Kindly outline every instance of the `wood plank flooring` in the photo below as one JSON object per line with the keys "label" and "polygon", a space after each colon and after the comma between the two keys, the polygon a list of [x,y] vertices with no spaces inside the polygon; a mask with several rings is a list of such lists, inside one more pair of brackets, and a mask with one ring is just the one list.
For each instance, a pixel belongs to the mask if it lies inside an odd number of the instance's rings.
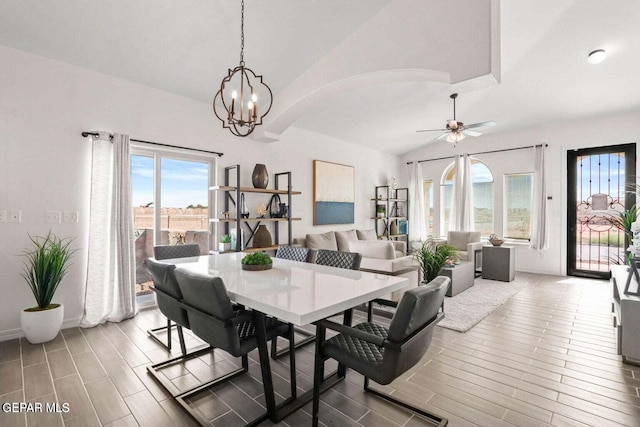
{"label": "wood plank flooring", "polygon": [[[640,426],[640,367],[624,364],[616,353],[616,337],[612,323],[609,282],[517,273],[517,280],[526,280],[529,285],[465,334],[437,327],[432,345],[422,362],[389,386],[379,388],[448,418],[451,426]],[[149,310],[118,324],[111,323],[90,329],[65,329],[54,341],[41,345],[31,345],[23,339],[0,342],[0,403],[13,402],[68,403],[70,411],[55,413],[10,413],[0,410],[0,426],[191,426],[195,424],[172,399],[145,371],[149,364],[168,359],[169,353],[147,336],[146,330],[164,324],[166,319],[156,310]],[[321,420],[326,425],[353,426],[420,426],[428,423],[411,413],[363,392],[361,375],[350,371],[347,379],[322,395]],[[197,396],[189,403],[215,426],[239,426],[264,412],[260,371],[255,351],[252,355],[249,373]],[[234,369],[240,362],[220,350],[163,371],[167,381],[181,390]],[[312,345],[297,351],[298,384],[301,391],[312,388]],[[280,401],[288,395],[288,369],[286,357],[272,364],[275,387]],[[310,425],[310,404],[279,424],[285,426]],[[187,332],[187,346],[193,348],[203,344]]]}

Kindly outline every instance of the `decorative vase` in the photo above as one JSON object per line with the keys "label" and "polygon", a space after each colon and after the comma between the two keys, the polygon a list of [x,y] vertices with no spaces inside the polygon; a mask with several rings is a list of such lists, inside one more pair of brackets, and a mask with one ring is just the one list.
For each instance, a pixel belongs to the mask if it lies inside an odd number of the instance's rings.
{"label": "decorative vase", "polygon": [[273,218],[280,218],[283,216],[281,210],[281,200],[279,195],[278,194],[274,194],[271,198],[270,203],[270,217]]}
{"label": "decorative vase", "polygon": [[399,234],[399,231],[398,226],[396,221],[392,221],[390,225],[390,233],[391,235],[395,235]]}
{"label": "decorative vase", "polygon": [[252,181],[254,188],[266,189],[268,184],[269,179],[268,172],[264,164],[256,164],[253,170],[252,177]]}
{"label": "decorative vase", "polygon": [[64,308],[63,304],[58,304],[58,307],[46,310],[36,311],[25,311],[28,309],[22,309],[20,318],[21,322],[21,327],[26,339],[32,344],[37,344],[47,342],[53,340],[58,334],[61,328],[64,316]]}
{"label": "decorative vase", "polygon": [[241,217],[242,218],[248,218],[249,216],[249,211],[246,205],[244,193],[241,193],[240,199]]}
{"label": "decorative vase", "polygon": [[268,247],[272,245],[272,238],[270,233],[266,226],[267,225],[258,225],[258,229],[254,235],[253,240],[253,248],[259,248]]}

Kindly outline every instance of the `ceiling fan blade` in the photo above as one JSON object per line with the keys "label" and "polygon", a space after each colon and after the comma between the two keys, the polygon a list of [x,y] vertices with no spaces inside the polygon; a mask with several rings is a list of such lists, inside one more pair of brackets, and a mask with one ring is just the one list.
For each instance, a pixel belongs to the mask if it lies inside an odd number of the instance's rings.
{"label": "ceiling fan blade", "polygon": [[444,133],[433,139],[435,141],[443,139],[452,133],[448,131]]}
{"label": "ceiling fan blade", "polygon": [[415,132],[426,132],[443,131],[447,131],[447,129],[431,129],[429,130],[418,130]]}
{"label": "ceiling fan blade", "polygon": [[481,133],[476,131],[472,131],[467,129],[464,129],[460,131],[462,134],[473,137],[481,136],[483,134]]}
{"label": "ceiling fan blade", "polygon": [[497,122],[493,121],[485,121],[487,122],[483,122],[467,125],[465,127],[466,129],[473,128],[489,126],[495,126]]}

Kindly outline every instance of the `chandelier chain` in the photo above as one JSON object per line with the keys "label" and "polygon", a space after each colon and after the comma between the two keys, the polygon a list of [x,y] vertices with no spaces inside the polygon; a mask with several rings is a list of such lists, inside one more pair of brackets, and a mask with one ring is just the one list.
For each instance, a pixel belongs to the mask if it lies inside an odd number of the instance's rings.
{"label": "chandelier chain", "polygon": [[241,42],[240,61],[240,65],[243,66],[244,64],[244,58],[243,60],[244,52],[244,0],[242,0],[241,3]]}

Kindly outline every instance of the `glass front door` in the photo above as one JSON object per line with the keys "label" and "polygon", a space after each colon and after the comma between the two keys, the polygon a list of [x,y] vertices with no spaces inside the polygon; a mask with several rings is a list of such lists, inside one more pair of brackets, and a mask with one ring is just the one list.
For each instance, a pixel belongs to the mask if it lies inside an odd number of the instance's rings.
{"label": "glass front door", "polygon": [[616,219],[628,209],[635,204],[635,192],[633,187],[635,179],[635,144],[620,145],[568,151],[568,205],[567,274],[586,277],[609,278],[610,264],[620,264],[625,262],[625,250],[628,245],[624,231],[615,225]]}

